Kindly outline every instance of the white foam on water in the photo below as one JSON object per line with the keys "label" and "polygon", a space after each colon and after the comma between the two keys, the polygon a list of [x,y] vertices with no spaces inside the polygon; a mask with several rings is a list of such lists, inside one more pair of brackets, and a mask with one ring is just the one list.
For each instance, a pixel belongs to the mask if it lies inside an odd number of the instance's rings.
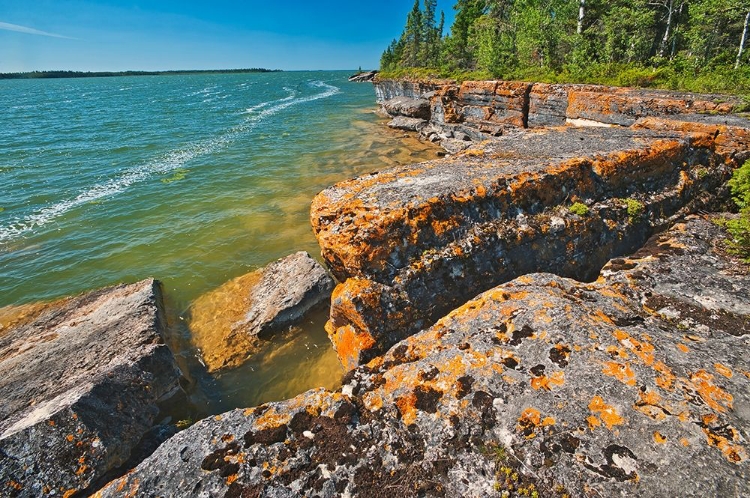
{"label": "white foam on water", "polygon": [[324,89],[320,93],[303,97],[296,97],[297,93],[294,89],[284,88],[291,94],[284,98],[259,104],[246,110],[250,115],[243,122],[217,137],[193,143],[181,149],[169,152],[144,164],[124,170],[120,175],[105,182],[93,186],[82,192],[74,198],[62,201],[46,207],[24,217],[17,217],[8,224],[0,226],[0,249],[9,242],[50,223],[75,208],[98,200],[110,198],[155,175],[167,173],[182,167],[191,160],[214,153],[230,144],[240,136],[253,130],[264,120],[292,106],[330,97],[340,92],[339,88],[320,81],[311,81],[309,86]]}

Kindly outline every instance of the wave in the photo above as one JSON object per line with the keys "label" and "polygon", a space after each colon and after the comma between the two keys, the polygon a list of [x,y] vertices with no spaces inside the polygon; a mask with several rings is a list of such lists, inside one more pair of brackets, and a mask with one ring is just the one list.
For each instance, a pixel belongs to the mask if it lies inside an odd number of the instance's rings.
{"label": "wave", "polygon": [[312,95],[297,97],[298,92],[294,89],[284,88],[291,93],[286,97],[276,100],[262,103],[247,109],[250,114],[242,123],[228,130],[220,136],[196,142],[183,148],[169,152],[144,164],[126,169],[118,176],[105,182],[92,186],[75,197],[43,208],[25,217],[17,218],[7,225],[0,227],[0,244],[5,244],[38,228],[43,227],[73,209],[92,202],[112,197],[126,190],[134,185],[145,181],[154,175],[163,174],[185,166],[191,160],[214,153],[229,145],[241,136],[250,132],[266,119],[290,107],[317,100],[328,98],[340,92],[340,88],[320,81],[310,81],[309,86],[323,89],[323,91]]}

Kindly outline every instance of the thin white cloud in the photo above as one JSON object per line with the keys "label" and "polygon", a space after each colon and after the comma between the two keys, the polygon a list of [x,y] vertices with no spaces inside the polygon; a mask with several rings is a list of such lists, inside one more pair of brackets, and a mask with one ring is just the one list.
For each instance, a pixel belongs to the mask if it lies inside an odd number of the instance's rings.
{"label": "thin white cloud", "polygon": [[4,30],[36,35],[58,38],[75,40],[75,38],[73,38],[43,31],[28,27],[12,24],[10,23],[0,22],[0,30]]}

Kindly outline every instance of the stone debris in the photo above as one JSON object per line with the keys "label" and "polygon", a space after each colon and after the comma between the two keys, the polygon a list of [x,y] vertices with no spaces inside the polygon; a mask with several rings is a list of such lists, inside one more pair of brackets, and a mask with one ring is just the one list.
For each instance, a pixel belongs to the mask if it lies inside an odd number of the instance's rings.
{"label": "stone debris", "polygon": [[301,251],[271,263],[265,267],[227,282],[215,290],[200,297],[191,305],[189,323],[194,344],[201,352],[203,360],[209,372],[241,365],[265,341],[276,333],[297,323],[314,307],[328,302],[334,283],[324,268],[307,253]]}

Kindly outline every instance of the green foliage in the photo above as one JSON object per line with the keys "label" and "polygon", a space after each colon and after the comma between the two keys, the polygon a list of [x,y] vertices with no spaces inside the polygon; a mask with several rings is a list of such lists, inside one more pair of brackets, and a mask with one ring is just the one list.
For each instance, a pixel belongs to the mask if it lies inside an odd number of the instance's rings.
{"label": "green foliage", "polygon": [[729,242],[729,250],[741,256],[745,261],[750,263],[750,160],[740,168],[734,171],[732,179],[728,182],[734,201],[740,209],[739,217],[735,219],[725,220],[725,227],[732,236],[733,240]]}
{"label": "green foliage", "polygon": [[[746,15],[750,7],[745,0],[690,0],[669,0],[586,0],[583,19],[578,19],[580,2],[575,0],[460,0],[455,3],[456,16],[448,36],[442,37],[443,24],[436,25],[435,0],[424,0],[424,10],[416,0],[403,34],[386,49],[381,60],[381,70],[386,74],[417,68],[437,77],[456,79],[487,79],[530,80],[555,83],[595,83],[619,86],[653,87],[706,93],[711,92],[750,95],[750,49],[743,51],[738,68],[734,70]],[[750,99],[746,107],[750,111]]]}
{"label": "green foliage", "polygon": [[627,212],[630,223],[634,223],[637,219],[641,217],[645,211],[645,207],[640,201],[630,198],[622,200],[627,208]]}
{"label": "green foliage", "polygon": [[571,205],[568,209],[570,213],[580,216],[586,216],[589,212],[589,207],[584,204],[580,202],[576,202]]}
{"label": "green foliage", "polygon": [[733,198],[738,207],[742,210],[750,208],[750,161],[746,161],[743,166],[735,170],[732,177],[728,182]]}

